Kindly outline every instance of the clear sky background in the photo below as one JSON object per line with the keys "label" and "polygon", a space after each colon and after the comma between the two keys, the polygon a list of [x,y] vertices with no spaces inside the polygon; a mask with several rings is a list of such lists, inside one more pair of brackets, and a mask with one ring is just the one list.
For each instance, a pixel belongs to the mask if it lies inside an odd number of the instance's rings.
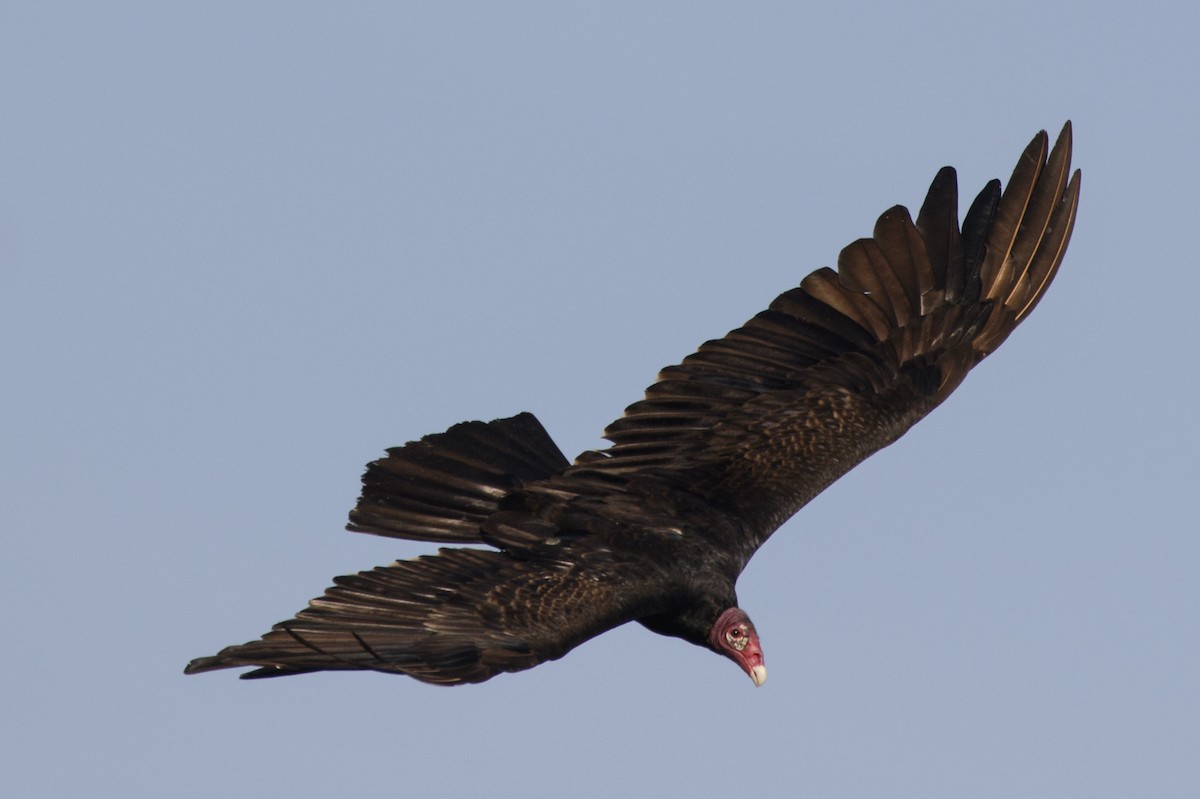
{"label": "clear sky background", "polygon": [[[0,409],[3,634],[0,792],[13,797],[331,796],[1194,797],[1200,794],[1200,538],[1197,534],[1197,180],[1200,175],[1200,21],[1192,3],[223,3],[8,3],[0,11]],[[534,411],[568,455],[603,444],[598,433],[669,364],[742,322],[860,235],[894,202],[916,207],[939,166],[957,165],[964,196],[1008,173],[1031,134],[1073,118],[1084,189],[1075,235],[1059,278],[1033,317],[928,420],[824,493],[773,538],[744,573],[738,592],[763,637],[771,679],[759,690],[728,660],[632,625],[591,641],[556,663],[473,687],[442,689],[378,674],[323,674],[247,684],[230,672],[183,677],[187,660],[257,636],[345,574],[434,548],[342,532],[363,465],[390,447],[463,421]]]}

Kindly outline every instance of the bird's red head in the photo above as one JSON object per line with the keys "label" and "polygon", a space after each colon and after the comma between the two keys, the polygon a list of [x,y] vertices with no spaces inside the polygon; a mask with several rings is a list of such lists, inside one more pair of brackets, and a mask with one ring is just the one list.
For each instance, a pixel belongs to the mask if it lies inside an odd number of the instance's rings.
{"label": "bird's red head", "polygon": [[765,682],[767,674],[758,635],[753,624],[745,612],[738,608],[734,607],[726,610],[718,617],[712,628],[709,639],[710,644],[714,650],[736,662],[751,678],[758,687]]}

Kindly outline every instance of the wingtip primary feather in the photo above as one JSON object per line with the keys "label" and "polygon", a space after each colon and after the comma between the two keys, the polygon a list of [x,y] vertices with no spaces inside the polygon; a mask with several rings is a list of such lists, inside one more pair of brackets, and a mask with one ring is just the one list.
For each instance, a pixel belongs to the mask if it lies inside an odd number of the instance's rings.
{"label": "wingtip primary feather", "polygon": [[1077,210],[1080,180],[1079,171],[1070,172],[1074,132],[1069,120],[1063,127],[1052,148],[1048,148],[1048,135],[1043,130],[1033,138],[1015,167],[1010,184],[1005,189],[992,227],[987,236],[986,252],[981,273],[981,295],[998,306],[974,340],[977,361],[993,352],[1041,300],[1057,272],[1070,239]]}

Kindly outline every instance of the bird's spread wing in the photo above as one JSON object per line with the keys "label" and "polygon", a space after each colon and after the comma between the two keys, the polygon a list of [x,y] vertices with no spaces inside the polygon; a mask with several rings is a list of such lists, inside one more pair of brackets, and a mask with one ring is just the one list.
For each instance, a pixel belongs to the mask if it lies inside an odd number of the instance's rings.
{"label": "bird's spread wing", "polygon": [[335,579],[335,584],[292,619],[275,625],[262,639],[224,649],[215,656],[196,659],[186,669],[187,674],[232,667],[257,666],[257,670],[241,675],[248,678],[279,676],[321,670],[369,670],[406,674],[430,683],[448,684],[480,682],[500,672],[520,671],[561,656],[585,640],[643,614],[651,589],[648,581],[633,582],[627,571],[614,567],[604,549],[596,546],[557,555],[554,540],[520,559],[499,552],[475,549],[443,549],[437,556],[426,556]]}
{"label": "bird's spread wing", "polygon": [[1039,302],[1062,260],[1075,217],[1080,176],[1070,174],[1071,131],[1068,122],[1050,153],[1045,131],[1036,136],[1023,153],[1003,194],[993,180],[973,203],[960,232],[957,219],[958,196],[954,171],[946,167],[937,175],[915,224],[904,207],[896,206],[880,216],[872,238],[857,241],[841,252],[838,271],[825,268],[814,272],[747,323],[661,373],[658,381],[605,432],[611,448],[581,456],[562,479],[593,483],[607,479],[667,481],[697,492],[748,522],[740,541],[723,541],[747,558],[775,528],[827,485],[871,453],[893,441],[952,392],[974,365],[995,349]]}

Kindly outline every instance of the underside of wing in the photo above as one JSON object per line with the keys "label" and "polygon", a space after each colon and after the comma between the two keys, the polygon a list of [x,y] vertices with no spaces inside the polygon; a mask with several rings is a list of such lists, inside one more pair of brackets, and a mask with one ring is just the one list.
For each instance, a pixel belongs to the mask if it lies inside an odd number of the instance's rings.
{"label": "underside of wing", "polygon": [[604,551],[594,548],[589,552],[518,560],[498,551],[470,549],[444,549],[439,553],[335,579],[335,584],[294,618],[278,624],[262,638],[189,663],[186,673],[247,666],[257,667],[242,678],[274,677],[323,670],[367,670],[405,674],[432,684],[478,683],[502,672],[516,672],[559,657],[585,640],[644,613],[642,585],[606,566]]}
{"label": "underside of wing", "polygon": [[843,250],[836,270],[818,269],[740,328],[660,373],[658,381],[604,433],[613,445],[602,452],[585,453],[567,473],[567,479],[617,478],[670,481],[699,491],[750,521],[744,556],[809,499],[866,456],[893,441],[953,391],[970,369],[1001,343],[1040,300],[1062,261],[1078,206],[1079,174],[1070,175],[1071,132],[1068,122],[1051,151],[1044,131],[1034,138],[1023,153],[1003,194],[998,181],[989,183],[974,202],[960,231],[955,171],[947,167],[937,174],[915,224],[906,209],[898,205],[881,215],[872,238],[859,240]]}

